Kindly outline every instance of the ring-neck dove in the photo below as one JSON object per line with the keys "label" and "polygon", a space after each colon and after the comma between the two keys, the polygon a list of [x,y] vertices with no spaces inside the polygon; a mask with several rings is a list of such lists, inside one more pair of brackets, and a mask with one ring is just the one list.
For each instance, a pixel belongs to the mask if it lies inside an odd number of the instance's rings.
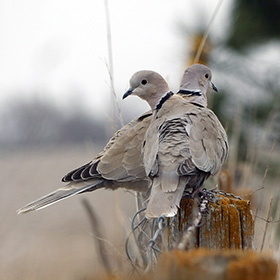
{"label": "ring-neck dove", "polygon": [[[118,131],[115,134],[109,141],[105,147],[98,155],[98,156],[88,163],[70,172],[63,177],[62,181],[69,184],[35,201],[28,204],[17,211],[17,213],[26,213],[35,210],[39,210],[68,197],[88,191],[93,191],[100,188],[106,188],[110,189],[125,188],[137,191],[147,191],[149,184],[149,178],[146,176],[142,158],[141,149],[147,128],[150,124],[152,113],[150,110],[138,118],[133,120]],[[168,85],[162,76],[155,72],[146,70],[137,72],[131,77],[129,90],[124,94],[123,99],[130,95],[135,95],[147,101],[153,109],[162,96],[169,92]]]}
{"label": "ring-neck dove", "polygon": [[225,131],[217,117],[211,110],[207,108],[207,99],[206,94],[209,87],[217,90],[211,80],[211,71],[205,65],[195,64],[188,68],[184,73],[178,94],[170,96],[158,104],[153,114],[153,118],[151,124],[148,128],[143,146],[143,157],[146,173],[152,180],[151,193],[148,201],[146,213],[146,218],[154,218],[162,216],[171,217],[177,214],[178,208],[185,189],[194,192],[199,190],[205,180],[211,175],[217,174],[226,160],[228,153],[228,145],[227,136]]}

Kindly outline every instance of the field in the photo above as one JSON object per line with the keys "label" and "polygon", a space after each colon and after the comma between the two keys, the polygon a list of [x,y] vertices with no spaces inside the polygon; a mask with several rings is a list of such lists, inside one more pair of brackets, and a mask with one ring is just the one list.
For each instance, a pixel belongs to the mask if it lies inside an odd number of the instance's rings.
{"label": "field", "polygon": [[61,186],[60,179],[65,173],[78,166],[85,163],[96,154],[95,149],[84,146],[80,147],[61,147],[44,149],[17,151],[2,153],[0,162],[1,174],[1,188],[0,211],[1,215],[0,242],[0,279],[86,279],[92,275],[97,275],[103,271],[97,255],[94,240],[90,227],[90,223],[81,202],[82,197],[86,197],[94,208],[101,224],[102,238],[106,239],[105,244],[107,249],[105,253],[112,259],[117,259],[123,264],[127,263],[124,257],[123,245],[129,223],[129,219],[135,211],[134,206],[134,198],[132,194],[121,191],[116,192],[101,190],[71,198],[43,210],[22,215],[17,215],[16,210],[27,203]]}
{"label": "field", "polygon": [[[93,235],[87,214],[81,202],[84,197],[89,201],[98,217],[100,224],[101,238],[105,248],[104,255],[110,260],[115,272],[126,271],[125,274],[129,275],[130,267],[124,251],[124,243],[129,231],[130,219],[135,212],[135,200],[132,193],[121,191],[111,192],[113,191],[100,190],[70,198],[43,210],[22,215],[17,215],[16,210],[27,203],[40,197],[52,191],[61,186],[60,180],[69,170],[87,162],[100,151],[100,147],[85,144],[80,146],[65,146],[8,151],[2,152],[0,161],[1,175],[1,193],[0,208],[1,222],[0,235],[1,239],[0,248],[0,279],[91,279],[105,272],[96,245],[96,239]],[[257,251],[272,251],[274,256],[279,260],[279,206],[279,176],[272,181],[269,176],[270,171],[268,167],[266,177],[265,166],[257,176],[246,172],[248,166],[239,164],[244,176],[248,176],[245,181],[248,187],[245,191],[253,196],[253,210],[256,216],[255,241],[255,247]],[[278,171],[278,157],[279,151],[276,149],[269,161],[269,151],[261,155],[262,159],[267,158],[268,165],[277,164],[273,169]],[[273,197],[272,207],[270,208],[271,197]],[[257,188],[265,188],[254,193]],[[210,180],[209,185],[215,184]],[[241,186],[246,187],[243,182]],[[270,222],[266,222],[267,217]]]}

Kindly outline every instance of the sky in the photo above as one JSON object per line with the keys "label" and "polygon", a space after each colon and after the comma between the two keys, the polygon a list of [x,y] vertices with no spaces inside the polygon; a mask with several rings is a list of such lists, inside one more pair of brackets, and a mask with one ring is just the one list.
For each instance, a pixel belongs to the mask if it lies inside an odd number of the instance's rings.
{"label": "sky", "polygon": [[[106,19],[104,1],[100,0],[89,1],[63,0],[38,1],[34,0],[12,0],[8,1],[0,0],[0,105],[4,106],[9,98],[14,96],[20,100],[31,96],[41,99],[47,99],[69,110],[78,102],[88,109],[104,118],[109,113],[104,111],[104,104],[110,103],[110,91],[108,69],[108,52]],[[198,25],[209,22],[218,1],[194,0],[187,1],[183,0],[138,0],[108,0],[110,13],[113,55],[113,65],[115,86],[118,100],[122,109],[134,107],[136,111],[146,105],[135,99],[121,101],[121,97],[128,87],[130,75],[139,70],[148,69],[157,71],[167,79],[172,89],[176,91],[186,63],[186,46],[189,37],[180,34],[179,23],[185,23],[191,29]],[[214,35],[219,37],[223,33],[228,23],[228,14],[231,1],[224,1],[212,28]]]}

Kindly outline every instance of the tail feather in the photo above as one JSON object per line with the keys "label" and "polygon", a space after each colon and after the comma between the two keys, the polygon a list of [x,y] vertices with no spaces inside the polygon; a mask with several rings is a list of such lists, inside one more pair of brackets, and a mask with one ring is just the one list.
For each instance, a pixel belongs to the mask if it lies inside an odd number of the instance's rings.
{"label": "tail feather", "polygon": [[161,217],[159,216],[171,217],[175,216],[177,213],[184,190],[184,183],[183,185],[180,181],[175,190],[176,191],[169,191],[167,192],[162,190],[162,185],[160,181],[160,179],[156,178],[155,178],[153,182],[153,184],[151,194],[147,205],[147,209],[145,215],[148,219]]}
{"label": "tail feather", "polygon": [[70,183],[64,187],[60,188],[55,191],[44,196],[39,199],[32,202],[21,208],[17,210],[17,214],[26,213],[36,210],[38,210],[42,209],[62,200],[75,195],[86,191],[90,189],[94,190],[97,189],[99,184],[103,182],[103,180],[97,180],[91,183],[85,184],[87,182],[75,183]]}

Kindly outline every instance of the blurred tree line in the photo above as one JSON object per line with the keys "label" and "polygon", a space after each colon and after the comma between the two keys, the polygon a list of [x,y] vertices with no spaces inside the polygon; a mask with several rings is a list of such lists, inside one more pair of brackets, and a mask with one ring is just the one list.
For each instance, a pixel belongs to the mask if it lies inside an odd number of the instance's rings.
{"label": "blurred tree line", "polygon": [[[280,0],[233,0],[230,15],[225,23],[225,31],[222,38],[215,37],[215,30],[210,30],[210,35],[207,40],[199,62],[210,66],[214,73],[213,81],[219,89],[218,93],[209,94],[209,105],[218,116],[226,129],[229,137],[230,153],[226,168],[229,175],[228,182],[233,182],[233,186],[249,191],[265,188],[266,192],[259,193],[258,208],[266,204],[268,193],[274,196],[271,219],[277,221],[279,217],[279,196],[278,192],[280,175],[280,15]],[[193,63],[197,51],[206,30],[206,24],[201,24],[194,30],[190,30],[185,22],[183,31],[187,34],[188,38],[192,38],[191,46],[188,46],[190,60],[185,64],[189,65]],[[278,222],[276,232],[276,241],[279,251],[280,225]],[[253,194],[255,204],[257,195]]]}
{"label": "blurred tree line", "polygon": [[[221,93],[211,95],[210,105],[221,119],[228,129],[229,135],[238,134],[238,159],[243,160],[248,159],[249,153],[248,145],[252,145],[253,140],[253,148],[259,148],[258,143],[262,142],[270,147],[273,141],[280,141],[280,102],[279,98],[280,86],[280,62],[276,60],[273,65],[264,62],[256,64],[252,58],[256,49],[269,44],[279,44],[280,34],[280,0],[274,0],[266,1],[262,0],[234,0],[229,19],[230,23],[229,28],[223,38],[212,43],[211,38],[207,41],[199,62],[209,65],[217,74],[214,79]],[[61,143],[79,143],[86,140],[91,140],[96,143],[104,143],[106,136],[105,126],[84,110],[68,110],[67,114],[47,101],[32,99],[28,100],[13,100],[10,105],[1,113],[1,124],[0,145],[29,145]],[[198,26],[196,31],[188,32],[188,38],[192,38],[192,47],[188,46],[191,58],[187,65],[191,65],[206,28],[205,26]],[[255,130],[256,135],[252,135],[252,123],[259,129]],[[262,141],[264,132],[267,137]],[[183,28],[188,29],[187,22]],[[258,96],[253,101],[252,96]],[[235,143],[230,146],[234,149]],[[251,161],[255,160],[252,156]]]}
{"label": "blurred tree line", "polygon": [[0,123],[1,129],[0,140],[0,144],[3,148],[8,146],[13,147],[19,146],[21,147],[38,145],[69,144],[82,143],[85,141],[92,141],[97,144],[103,143],[106,135],[104,124],[97,120],[86,111],[79,107],[79,102],[75,102],[75,108],[71,108],[64,113],[63,109],[56,106],[46,99],[42,100],[34,98],[17,100],[15,96],[1,113],[1,119]]}
{"label": "blurred tree line", "polygon": [[242,51],[246,48],[254,48],[256,44],[264,44],[271,40],[280,40],[280,0],[271,0],[267,1],[263,0],[235,0],[232,12],[231,25],[231,29],[230,29],[226,44],[231,47],[238,51]]}
{"label": "blurred tree line", "polygon": [[[232,171],[237,184],[240,184],[240,178],[237,166],[243,167],[243,173],[246,168],[240,162],[250,166],[251,174],[257,172],[262,175],[269,161],[269,175],[279,175],[279,159],[270,155],[272,149],[279,152],[280,134],[280,63],[279,58],[280,40],[280,0],[274,0],[267,1],[261,0],[234,0],[231,8],[228,27],[223,38],[217,38],[209,37],[198,62],[208,65],[215,73],[213,80],[219,88],[219,93],[209,95],[210,106],[222,121],[228,132],[230,143],[229,169]],[[196,31],[192,30],[192,45],[189,49],[190,59],[186,65],[194,64],[194,58],[206,29],[206,25],[201,26],[201,22]],[[184,26],[189,38],[189,32],[187,22]],[[266,60],[270,57],[276,55],[275,59]],[[210,34],[216,34],[210,28]],[[244,173],[243,177],[249,175]]]}
{"label": "blurred tree line", "polygon": [[[264,0],[234,0],[230,19],[231,23],[223,48],[229,49],[228,67],[224,67],[233,71],[233,77],[242,81],[239,90],[236,86],[234,90],[242,91],[241,96],[251,92],[255,94],[256,98],[242,99],[246,101],[238,106],[242,106],[240,113],[242,114],[241,129],[239,143],[239,158],[245,161],[248,157],[249,145],[253,144],[254,147],[261,149],[266,147],[271,148],[273,141],[280,142],[280,128],[279,124],[280,116],[280,61],[273,60],[273,63],[266,63],[264,58],[266,54],[264,53],[270,51],[269,46],[273,46],[279,50],[280,28],[280,0],[274,0],[266,1]],[[215,110],[220,111],[226,101],[228,94],[224,94],[223,98],[214,100]],[[256,124],[255,137],[257,143],[252,142],[250,131],[252,123]],[[258,58],[253,54],[257,49]],[[234,96],[234,91],[229,94]],[[224,111],[222,117],[226,117]],[[225,86],[223,90],[228,91]],[[243,88],[242,84],[247,83]],[[228,123],[232,120],[228,118]],[[256,59],[260,62],[255,63]],[[234,125],[229,126],[233,129]]]}

